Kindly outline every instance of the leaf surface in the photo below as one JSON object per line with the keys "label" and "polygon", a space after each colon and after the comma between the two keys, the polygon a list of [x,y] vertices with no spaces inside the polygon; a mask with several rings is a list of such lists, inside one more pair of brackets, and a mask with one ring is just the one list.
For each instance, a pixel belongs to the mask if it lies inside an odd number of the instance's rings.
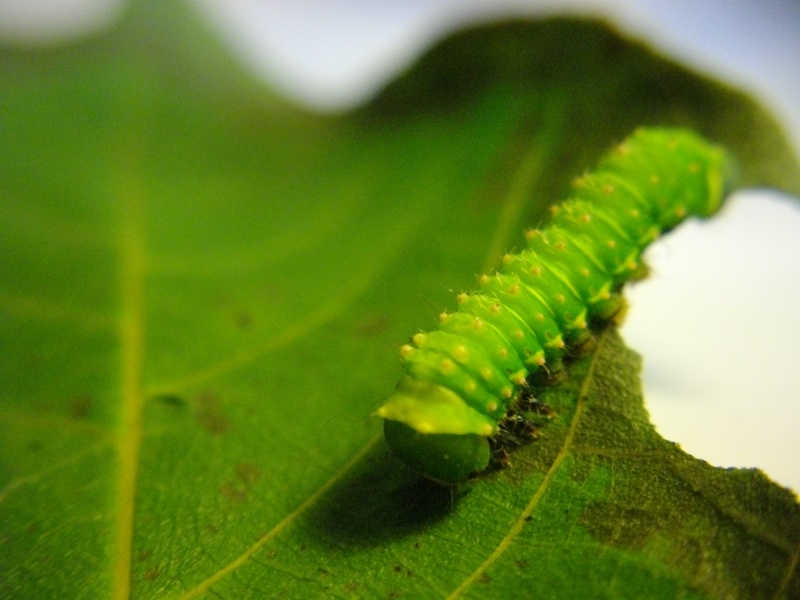
{"label": "leaf surface", "polygon": [[339,117],[309,114],[249,80],[190,17],[178,8],[140,3],[118,31],[60,52],[0,53],[0,440],[0,596],[5,598],[376,597],[774,598],[799,596],[800,513],[794,497],[757,472],[714,469],[658,437],[646,416],[638,382],[639,361],[612,330],[602,333],[594,352],[571,365],[568,382],[543,394],[557,416],[542,429],[542,439],[514,454],[513,467],[452,490],[423,482],[388,456],[373,412],[401,374],[395,348],[412,332],[434,327],[439,311],[455,306],[454,292],[475,288],[475,275],[493,268],[506,249],[523,246],[522,229],[544,220],[547,208],[607,147],[641,124],[686,125],[730,146],[739,158],[743,182],[800,192],[799,164],[772,118],[741,93],[688,72],[596,23],[562,20],[497,24],[457,34],[438,45],[368,105]]}

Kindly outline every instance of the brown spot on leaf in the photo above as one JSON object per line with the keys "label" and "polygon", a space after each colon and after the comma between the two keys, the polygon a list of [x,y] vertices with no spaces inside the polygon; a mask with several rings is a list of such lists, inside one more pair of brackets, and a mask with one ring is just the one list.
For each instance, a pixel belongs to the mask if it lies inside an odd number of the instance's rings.
{"label": "brown spot on leaf", "polygon": [[236,465],[234,470],[235,478],[225,483],[220,490],[222,494],[235,502],[241,502],[245,500],[252,486],[259,478],[261,474],[261,470],[255,463],[247,462],[243,462]]}
{"label": "brown spot on leaf", "polygon": [[356,591],[359,587],[359,586],[358,582],[349,582],[344,584],[343,588],[345,592],[351,593]]}
{"label": "brown spot on leaf", "polygon": [[374,314],[366,317],[359,322],[356,327],[356,332],[358,335],[367,337],[377,335],[385,331],[391,322],[388,316],[384,314]]}
{"label": "brown spot on leaf", "polygon": [[587,529],[592,536],[600,540],[605,544],[626,548],[638,549],[644,547],[648,540],[662,525],[655,515],[639,508],[606,501],[596,501],[588,506],[582,511],[579,522]]}
{"label": "brown spot on leaf", "polygon": [[154,568],[147,571],[144,576],[144,579],[149,580],[151,581],[156,579],[160,576],[161,572],[159,568]]}
{"label": "brown spot on leaf", "polygon": [[146,549],[141,549],[137,554],[137,560],[143,562],[149,559],[151,555],[150,551]]}
{"label": "brown spot on leaf", "polygon": [[234,319],[237,327],[242,330],[247,330],[251,328],[253,324],[253,318],[250,313],[242,311],[235,314]]}
{"label": "brown spot on leaf", "polygon": [[88,394],[80,394],[69,400],[68,407],[68,411],[71,418],[77,420],[84,419],[88,417],[92,404],[92,397]]}
{"label": "brown spot on leaf", "polygon": [[249,487],[258,480],[261,474],[261,469],[255,463],[243,462],[236,465],[236,475],[239,480],[247,486]]}
{"label": "brown spot on leaf", "polygon": [[198,397],[197,402],[198,406],[196,414],[197,421],[201,427],[213,435],[220,435],[226,433],[230,428],[230,423],[221,410],[219,397],[215,394],[211,392],[205,392]]}
{"label": "brown spot on leaf", "polygon": [[247,494],[247,489],[238,486],[234,483],[229,482],[224,484],[220,490],[222,495],[237,503],[243,502],[246,498]]}

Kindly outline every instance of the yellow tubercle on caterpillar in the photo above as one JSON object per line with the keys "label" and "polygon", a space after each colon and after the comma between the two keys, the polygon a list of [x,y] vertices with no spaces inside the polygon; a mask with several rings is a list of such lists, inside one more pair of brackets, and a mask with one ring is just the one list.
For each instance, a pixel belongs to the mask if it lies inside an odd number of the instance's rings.
{"label": "yellow tubercle on caterpillar", "polygon": [[453,351],[453,357],[460,362],[466,361],[469,357],[469,353],[467,349],[464,345],[458,345]]}
{"label": "yellow tubercle on caterpillar", "polygon": [[455,373],[457,369],[456,363],[450,359],[442,359],[439,364],[439,368],[440,372],[444,375],[451,375]]}
{"label": "yellow tubercle on caterpillar", "polygon": [[525,360],[525,364],[534,365],[538,367],[544,366],[546,363],[545,355],[543,349],[533,354]]}
{"label": "yellow tubercle on caterpillar", "polygon": [[520,370],[510,375],[510,380],[514,383],[519,386],[523,386],[525,384],[527,376],[528,376],[528,372],[524,370]]}

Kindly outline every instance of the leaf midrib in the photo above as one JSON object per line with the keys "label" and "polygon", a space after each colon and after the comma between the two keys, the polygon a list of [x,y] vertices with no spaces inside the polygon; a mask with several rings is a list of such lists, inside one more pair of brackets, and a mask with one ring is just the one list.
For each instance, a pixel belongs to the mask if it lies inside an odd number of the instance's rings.
{"label": "leaf midrib", "polygon": [[142,370],[144,347],[144,281],[146,266],[146,253],[142,220],[142,210],[143,194],[140,182],[133,177],[126,177],[123,185],[118,186],[121,207],[120,256],[120,288],[122,309],[120,319],[121,371],[121,410],[118,436],[119,470],[120,476],[117,493],[116,548],[113,570],[112,597],[121,599],[130,597],[131,562],[137,476],[142,433],[141,412],[143,398],[142,389]]}
{"label": "leaf midrib", "polygon": [[[140,450],[142,437],[142,411],[145,398],[162,393],[172,393],[234,371],[281,347],[297,341],[344,312],[364,291],[397,255],[408,236],[418,225],[425,213],[409,213],[406,219],[399,220],[388,234],[383,254],[371,261],[370,266],[352,278],[336,299],[328,298],[317,311],[296,323],[292,323],[279,334],[256,347],[172,381],[145,387],[143,382],[144,340],[144,287],[151,265],[146,246],[143,206],[145,195],[142,181],[131,174],[117,178],[115,184],[120,191],[118,198],[120,207],[119,262],[121,307],[119,321],[119,334],[121,351],[120,420],[116,438],[120,477],[117,488],[116,540],[114,545],[112,598],[130,598],[135,505]],[[351,469],[379,440],[381,436],[375,436],[351,458],[346,465],[289,515],[237,558],[191,591],[187,597],[193,597],[247,561],[250,556],[300,516]],[[136,169],[128,164],[126,173],[135,173]]]}

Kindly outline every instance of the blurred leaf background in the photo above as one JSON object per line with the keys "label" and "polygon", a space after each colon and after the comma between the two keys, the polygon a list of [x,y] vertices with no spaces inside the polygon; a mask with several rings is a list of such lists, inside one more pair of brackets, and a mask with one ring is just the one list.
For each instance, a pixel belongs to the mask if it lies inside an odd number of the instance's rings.
{"label": "blurred leaf background", "polygon": [[65,48],[30,50],[6,48],[0,56],[0,312],[0,536],[0,591],[4,597],[177,597],[206,593],[229,597],[442,597],[450,594],[489,597],[563,596],[768,597],[797,594],[800,528],[795,497],[753,472],[720,472],[691,459],[655,435],[641,407],[636,358],[609,332],[595,355],[576,365],[568,386],[550,392],[559,416],[542,441],[521,452],[516,467],[451,492],[426,484],[394,462],[380,443],[380,424],[369,416],[400,375],[396,347],[409,333],[434,326],[437,314],[508,249],[522,246],[522,227],[542,221],[552,200],[565,196],[571,177],[590,167],[603,150],[641,124],[689,125],[735,149],[745,185],[767,185],[798,193],[800,173],[792,148],[769,114],[741,93],[699,77],[622,38],[601,23],[561,19],[493,24],[457,34],[441,42],[364,107],[326,117],[291,103],[253,79],[184,5],[138,1],[118,26]]}

